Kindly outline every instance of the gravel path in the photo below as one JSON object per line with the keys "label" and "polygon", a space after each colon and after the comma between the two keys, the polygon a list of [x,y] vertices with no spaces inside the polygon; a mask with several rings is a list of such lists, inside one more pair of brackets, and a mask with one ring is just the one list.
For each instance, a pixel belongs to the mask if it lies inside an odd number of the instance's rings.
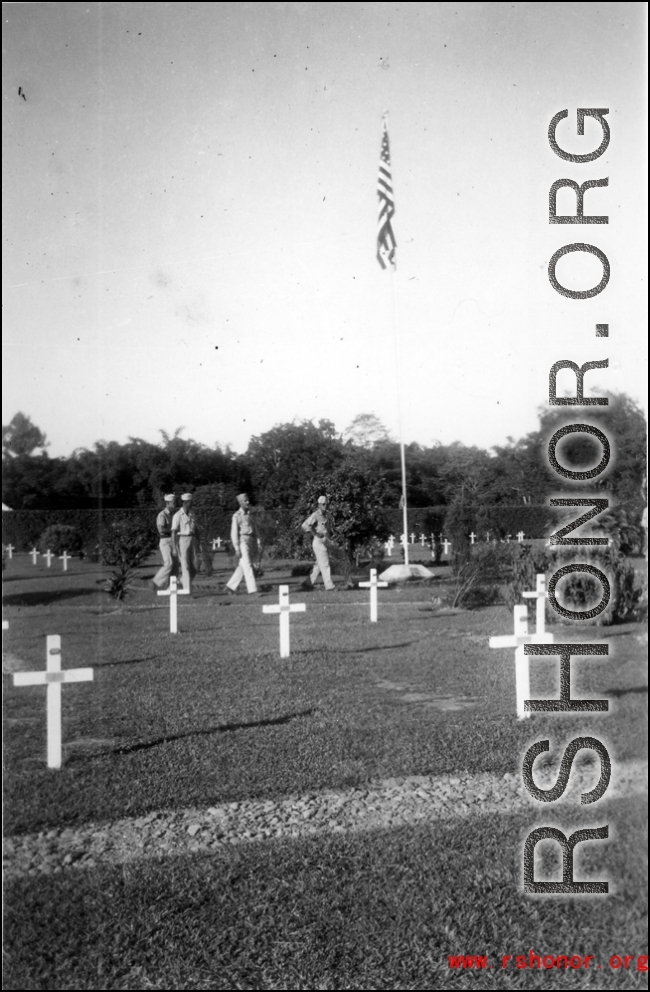
{"label": "gravel path", "polygon": [[[478,775],[416,776],[379,780],[361,788],[296,795],[272,800],[234,802],[204,809],[156,811],[139,818],[122,819],[111,823],[89,823],[77,828],[57,828],[35,834],[12,836],[4,840],[4,876],[60,873],[65,870],[216,851],[233,845],[279,837],[300,837],[331,833],[344,833],[461,817],[537,809],[541,805],[529,797],[520,775],[483,773]],[[606,799],[645,793],[647,789],[647,762],[614,763]],[[579,793],[593,788],[597,780],[596,768],[574,767],[566,794],[579,804]],[[533,775],[536,783],[545,789],[556,782],[556,772],[551,768]]]}

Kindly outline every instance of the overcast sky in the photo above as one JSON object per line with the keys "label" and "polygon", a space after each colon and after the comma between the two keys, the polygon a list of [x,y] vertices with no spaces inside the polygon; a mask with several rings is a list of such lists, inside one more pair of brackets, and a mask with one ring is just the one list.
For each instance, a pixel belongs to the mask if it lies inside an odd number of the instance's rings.
{"label": "overcast sky", "polygon": [[[3,5],[3,325],[4,349],[3,424],[20,409],[48,434],[52,457],[100,440],[160,439],[159,429],[244,451],[250,437],[295,418],[330,418],[341,432],[360,412],[374,412],[396,435],[398,418],[395,323],[400,327],[402,420],[405,441],[492,445],[535,429],[538,407],[547,400],[549,366],[563,358],[581,363],[609,357],[610,369],[588,373],[586,385],[626,391],[639,401],[645,395],[645,137],[645,3],[332,3],[40,3]],[[582,241],[597,245],[611,261],[611,283],[593,300],[568,300],[550,288],[548,258],[562,245]],[[382,111],[388,110],[396,209],[397,283],[376,262],[377,177]],[[610,184],[585,194],[585,214],[609,214],[609,226],[548,225],[548,189],[556,178],[604,179]],[[556,132],[561,145],[581,154],[600,144],[601,126],[588,117],[583,138],[576,136],[576,107],[608,108],[612,137],[607,153],[591,164],[568,164],[551,152],[547,138],[548,121],[561,109],[570,111]],[[596,257],[572,254],[560,260],[556,275],[569,288],[589,288],[603,271]],[[574,212],[575,194],[558,196],[558,213]],[[610,338],[595,338],[595,323],[610,323]]]}

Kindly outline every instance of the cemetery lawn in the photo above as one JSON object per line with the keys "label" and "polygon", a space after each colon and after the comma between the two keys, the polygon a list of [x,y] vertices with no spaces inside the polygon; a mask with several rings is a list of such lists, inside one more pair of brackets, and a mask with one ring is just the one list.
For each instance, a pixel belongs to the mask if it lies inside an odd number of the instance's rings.
{"label": "cemetery lawn", "polygon": [[[645,625],[553,627],[557,640],[606,640],[610,656],[573,661],[573,696],[610,696],[610,713],[514,719],[514,651],[488,649],[488,637],[512,631],[512,613],[502,606],[457,613],[433,606],[437,586],[410,584],[379,592],[379,624],[370,624],[367,591],[303,592],[280,564],[263,578],[274,587],[264,598],[225,597],[217,589],[229,571],[196,582],[193,599],[179,599],[179,635],[170,635],[168,599],[156,599],[143,579],[122,611],[101,591],[105,573],[97,566],[74,561],[65,575],[15,557],[5,572],[5,665],[5,832],[19,834],[172,810],[349,788],[380,778],[482,771],[520,774],[522,754],[533,742],[549,737],[554,757],[575,736],[595,735],[618,762],[644,758],[646,737]],[[605,800],[594,807],[491,816],[308,839],[280,838],[184,859],[153,860],[14,879],[6,885],[8,970],[18,988],[225,988],[637,988],[645,975],[608,966],[609,956],[644,953],[641,852],[645,819],[636,799]],[[524,897],[520,892],[521,843],[531,828],[547,822],[575,828],[610,822],[610,842],[588,845],[588,875],[612,880],[609,897]],[[10,672],[43,670],[46,634],[62,635],[62,668],[94,667],[94,682],[62,686],[64,765],[58,773],[45,767],[45,687],[14,688]],[[528,954],[530,947],[538,954],[593,954],[603,970],[536,972],[501,968],[501,954]],[[291,658],[279,659],[278,617],[262,614],[262,605],[276,603],[279,582],[291,584],[291,601],[307,603],[307,613],[291,615]],[[558,696],[557,659],[531,662],[532,696]],[[448,969],[447,954],[488,954],[492,970],[468,973]]]}

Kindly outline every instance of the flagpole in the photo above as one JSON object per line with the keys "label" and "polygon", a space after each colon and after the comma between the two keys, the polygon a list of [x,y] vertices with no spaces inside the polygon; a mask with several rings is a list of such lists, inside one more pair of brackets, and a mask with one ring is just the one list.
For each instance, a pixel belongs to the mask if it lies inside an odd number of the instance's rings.
{"label": "flagpole", "polygon": [[402,487],[402,499],[404,538],[404,565],[409,566],[408,538],[406,473],[405,456],[405,449],[403,437],[401,398],[401,352],[400,329],[398,297],[397,267],[393,264],[392,293],[393,299],[395,348],[396,364],[398,419],[398,426],[400,441],[400,452]]}
{"label": "flagpole", "polygon": [[409,575],[407,500],[405,453],[403,434],[401,399],[401,356],[397,272],[395,256],[396,244],[391,222],[394,211],[392,172],[387,126],[388,110],[382,114],[382,140],[377,190],[380,202],[377,247],[377,257],[382,269],[392,268],[392,286],[394,321],[394,339],[397,379],[397,397],[402,487],[401,505],[403,512],[404,542],[404,572]]}

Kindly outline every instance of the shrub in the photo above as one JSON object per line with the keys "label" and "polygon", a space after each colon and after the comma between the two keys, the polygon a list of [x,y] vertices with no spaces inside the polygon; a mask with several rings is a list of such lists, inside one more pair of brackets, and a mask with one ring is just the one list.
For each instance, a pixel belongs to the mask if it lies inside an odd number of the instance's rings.
{"label": "shrub", "polygon": [[[536,590],[536,575],[542,573],[548,576],[553,564],[553,557],[549,549],[541,549],[529,544],[522,543],[514,546],[507,546],[512,548],[512,569],[507,586],[504,591],[504,601],[511,609],[514,605],[524,603],[523,592]],[[547,622],[552,622],[557,615],[547,602],[546,611]]]}
{"label": "shrub", "polygon": [[[637,578],[633,565],[614,547],[596,549],[590,556],[590,561],[602,570],[610,579],[611,597],[608,606],[596,619],[597,624],[609,625],[644,619],[644,590],[643,583]],[[596,604],[600,599],[600,583],[593,579],[594,587],[594,599]]]}
{"label": "shrub", "polygon": [[[455,571],[462,568],[470,559],[470,534],[473,530],[475,518],[475,512],[474,503],[459,494],[451,503],[445,518],[444,527],[444,535],[446,539],[451,541],[452,548],[451,555],[451,563]],[[436,562],[440,559],[441,552],[440,546],[436,541]]]}
{"label": "shrub", "polygon": [[83,542],[82,537],[73,525],[55,524],[46,528],[41,535],[38,541],[38,550],[42,553],[51,550],[54,554],[59,555],[66,551],[70,554],[77,554],[81,551]]}
{"label": "shrub", "polygon": [[[608,625],[643,619],[647,609],[643,584],[637,578],[633,566],[613,547],[591,547],[587,546],[535,549],[530,545],[518,545],[519,553],[514,559],[511,578],[504,598],[508,607],[524,601],[522,592],[535,590],[537,573],[544,573],[548,580],[557,570],[565,565],[580,562],[591,564],[603,571],[609,580],[611,596],[607,608],[594,619],[597,624]],[[601,583],[588,572],[574,572],[559,580],[556,590],[556,597],[560,605],[575,611],[588,610],[597,605],[602,595]],[[547,603],[546,612],[547,622],[559,623],[565,619]]]}
{"label": "shrub", "polygon": [[308,576],[311,572],[313,568],[313,562],[301,562],[291,568],[290,576],[295,577]]}
{"label": "shrub", "polygon": [[452,558],[452,564],[454,579],[454,593],[451,605],[455,607],[477,605],[486,605],[493,603],[497,594],[498,584],[508,579],[511,575],[513,552],[510,545],[486,544],[473,547],[469,556],[465,559],[462,555]]}
{"label": "shrub", "polygon": [[111,598],[115,599],[121,603],[132,590],[134,575],[134,570],[130,567],[122,563],[120,563],[107,579],[104,588]]}
{"label": "shrub", "polygon": [[100,552],[102,564],[121,567],[125,569],[133,569],[143,564],[157,544],[156,537],[151,528],[144,525],[141,520],[124,518],[116,520],[108,524],[102,531],[100,541]]}

